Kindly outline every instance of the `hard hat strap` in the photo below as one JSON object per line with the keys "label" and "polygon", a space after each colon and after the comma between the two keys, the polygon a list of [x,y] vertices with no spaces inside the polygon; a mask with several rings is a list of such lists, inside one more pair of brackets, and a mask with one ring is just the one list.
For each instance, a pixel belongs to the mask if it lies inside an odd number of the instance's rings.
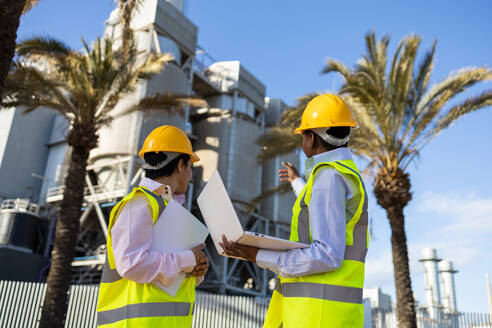
{"label": "hard hat strap", "polygon": [[154,166],[151,165],[145,162],[144,163],[142,166],[144,169],[154,170],[158,170],[164,167],[177,157],[183,153],[175,152],[161,152],[167,155],[167,156],[165,160],[161,162]]}
{"label": "hard hat strap", "polygon": [[319,136],[326,142],[331,145],[336,146],[341,146],[347,143],[350,139],[351,133],[351,128],[349,134],[344,138],[343,139],[337,138],[333,136],[326,133],[327,128],[312,128],[314,129],[310,129]]}

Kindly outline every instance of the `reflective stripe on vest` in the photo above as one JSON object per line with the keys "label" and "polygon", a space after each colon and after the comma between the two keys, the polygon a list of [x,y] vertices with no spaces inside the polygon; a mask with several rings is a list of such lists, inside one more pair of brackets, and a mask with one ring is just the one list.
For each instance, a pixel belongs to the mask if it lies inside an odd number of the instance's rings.
{"label": "reflective stripe on vest", "polygon": [[188,316],[190,313],[190,309],[191,303],[165,302],[155,302],[151,303],[130,304],[120,308],[98,312],[97,325],[104,325],[114,323],[122,320],[146,317],[158,317],[181,316]]}
{"label": "reflective stripe on vest", "polygon": [[367,192],[362,178],[358,172],[338,161],[336,163],[350,170],[355,173],[358,177],[365,193],[362,196],[364,199],[361,216],[355,226],[353,232],[353,238],[354,242],[353,245],[347,245],[345,249],[344,260],[352,260],[361,262],[365,262],[365,258],[367,253],[367,231],[366,227],[368,226],[368,209]]}
{"label": "reflective stripe on vest", "polygon": [[119,275],[119,274],[116,269],[111,269],[108,260],[107,255],[106,258],[104,265],[101,279],[101,283],[110,283],[118,281],[123,278]]}
{"label": "reflective stripe on vest", "polygon": [[284,297],[303,297],[320,299],[325,300],[349,303],[362,304],[362,294],[363,290],[361,288],[341,286],[326,284],[307,282],[285,282],[276,286],[275,290],[280,293]]}
{"label": "reflective stripe on vest", "polygon": [[160,217],[161,214],[164,210],[166,206],[166,205],[162,197],[155,193],[145,188],[139,188],[139,189],[152,197],[156,200],[159,207],[159,209],[157,217]]}

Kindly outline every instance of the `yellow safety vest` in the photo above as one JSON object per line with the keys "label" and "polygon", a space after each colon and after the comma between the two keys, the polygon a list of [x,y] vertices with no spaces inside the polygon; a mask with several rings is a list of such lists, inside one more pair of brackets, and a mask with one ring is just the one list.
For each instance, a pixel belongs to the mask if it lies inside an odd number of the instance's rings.
{"label": "yellow safety vest", "polygon": [[361,199],[356,211],[352,218],[347,222],[345,235],[346,245],[343,262],[337,270],[300,277],[290,278],[279,277],[269,307],[265,321],[264,327],[273,328],[323,327],[338,328],[362,328],[364,316],[362,301],[362,293],[364,281],[364,266],[368,245],[368,232],[367,195],[360,173],[352,160],[320,163],[314,167],[303,190],[296,200],[293,211],[290,240],[303,242],[309,244],[313,242],[311,234],[309,220],[309,208],[314,180],[321,167],[332,167],[359,187]]}
{"label": "yellow safety vest", "polygon": [[116,270],[110,231],[116,221],[121,210],[127,203],[139,193],[143,193],[151,205],[153,222],[155,223],[164,209],[166,204],[160,196],[143,187],[138,187],[118,203],[111,212],[108,230],[106,262],[102,274],[97,307],[97,321],[98,327],[111,328],[152,327],[191,327],[195,295],[195,277],[191,276],[184,279],[175,297],[171,296],[151,283],[138,283],[121,277]]}

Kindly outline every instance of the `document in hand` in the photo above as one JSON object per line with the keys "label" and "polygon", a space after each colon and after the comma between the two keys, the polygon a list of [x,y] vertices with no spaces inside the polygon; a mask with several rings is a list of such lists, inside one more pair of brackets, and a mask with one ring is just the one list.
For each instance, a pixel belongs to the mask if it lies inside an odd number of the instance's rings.
{"label": "document in hand", "polygon": [[[152,240],[151,249],[160,252],[176,252],[190,249],[204,242],[208,235],[208,228],[187,210],[175,201],[171,199],[165,209],[154,225],[152,235]],[[178,277],[172,284],[166,286],[157,280],[152,281],[154,284],[172,296],[176,294],[186,275],[185,273],[180,273]]]}

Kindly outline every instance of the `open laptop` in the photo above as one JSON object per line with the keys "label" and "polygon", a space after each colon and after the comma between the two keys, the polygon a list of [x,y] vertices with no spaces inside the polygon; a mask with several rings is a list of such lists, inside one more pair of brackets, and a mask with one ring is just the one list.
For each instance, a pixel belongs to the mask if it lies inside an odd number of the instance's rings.
{"label": "open laptop", "polygon": [[229,241],[233,241],[243,245],[253,246],[264,249],[277,250],[284,250],[309,247],[309,245],[278,238],[254,232],[244,231],[218,171],[215,171],[199,196],[197,200],[200,209],[215,245],[219,254],[223,255],[223,249],[219,246],[219,242],[222,242],[222,234],[224,234]]}

